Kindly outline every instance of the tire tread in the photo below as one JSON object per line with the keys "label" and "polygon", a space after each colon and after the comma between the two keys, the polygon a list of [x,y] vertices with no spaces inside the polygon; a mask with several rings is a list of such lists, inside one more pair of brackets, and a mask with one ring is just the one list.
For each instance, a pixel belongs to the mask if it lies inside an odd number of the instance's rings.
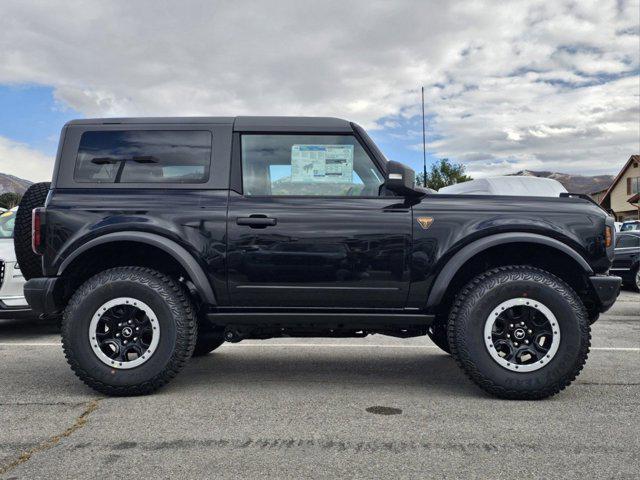
{"label": "tire tread", "polygon": [[[511,399],[542,399],[556,394],[563,390],[573,382],[583,368],[588,357],[591,341],[591,334],[587,311],[579,297],[568,284],[558,277],[549,272],[536,267],[525,265],[511,265],[493,268],[477,276],[464,287],[455,298],[454,303],[449,315],[448,328],[449,343],[452,355],[458,365],[472,381],[485,391],[500,398]],[[483,288],[494,286],[500,276],[506,277],[503,282],[523,280],[523,274],[532,280],[543,283],[552,288],[559,284],[562,288],[556,289],[571,306],[579,320],[580,335],[587,340],[582,343],[577,361],[572,370],[552,385],[545,388],[523,390],[507,388],[497,384],[483,375],[470,358],[470,353],[456,343],[457,325],[456,320],[459,314],[465,309],[467,301],[473,296],[480,298],[484,293]]]}
{"label": "tire tread", "polygon": [[26,280],[34,278],[42,277],[42,259],[32,251],[31,239],[32,231],[32,222],[31,213],[34,208],[43,207],[50,187],[50,182],[39,182],[31,185],[26,191],[22,198],[17,211],[14,227],[14,247],[17,261],[19,264],[23,275]]}
{"label": "tire tread", "polygon": [[[111,396],[126,396],[145,395],[153,392],[160,388],[172,379],[182,370],[193,353],[197,336],[197,323],[193,304],[183,288],[173,278],[150,268],[133,266],[112,268],[96,274],[79,287],[72,297],[63,315],[62,328],[63,350],[67,361],[76,375],[88,386],[101,393]],[[151,287],[153,283],[159,283],[171,292],[170,297],[164,297],[170,308],[176,321],[177,336],[175,351],[166,368],[154,377],[140,384],[127,386],[114,386],[100,381],[95,378],[79,364],[70,343],[66,340],[75,333],[70,318],[73,311],[88,294],[109,282],[126,280],[145,284]]]}

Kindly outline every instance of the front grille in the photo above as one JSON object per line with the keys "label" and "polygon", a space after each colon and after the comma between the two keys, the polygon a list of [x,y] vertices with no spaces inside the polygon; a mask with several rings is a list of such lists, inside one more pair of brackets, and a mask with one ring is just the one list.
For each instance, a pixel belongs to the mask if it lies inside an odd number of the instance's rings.
{"label": "front grille", "polygon": [[2,260],[0,260],[0,287],[2,287],[4,279],[5,273],[5,262]]}

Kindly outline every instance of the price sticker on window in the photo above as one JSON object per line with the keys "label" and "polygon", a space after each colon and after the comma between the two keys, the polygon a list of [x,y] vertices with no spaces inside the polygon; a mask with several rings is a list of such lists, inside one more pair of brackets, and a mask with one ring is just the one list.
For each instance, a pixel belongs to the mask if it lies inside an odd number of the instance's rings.
{"label": "price sticker on window", "polygon": [[353,167],[354,145],[293,145],[291,151],[291,181],[299,183],[353,183]]}

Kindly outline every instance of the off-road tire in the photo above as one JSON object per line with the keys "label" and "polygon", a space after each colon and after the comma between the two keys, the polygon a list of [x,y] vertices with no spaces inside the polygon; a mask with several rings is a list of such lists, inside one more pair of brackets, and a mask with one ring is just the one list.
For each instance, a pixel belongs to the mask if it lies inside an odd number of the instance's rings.
{"label": "off-road tire", "polygon": [[[64,313],[62,327],[62,340],[65,356],[75,374],[88,386],[101,393],[112,396],[128,396],[149,394],[166,384],[183,368],[193,352],[197,336],[197,320],[192,302],[184,288],[172,278],[152,269],[141,267],[119,267],[100,272],[81,285],[72,297]],[[89,325],[94,314],[104,302],[117,297],[133,297],[149,305],[155,312],[160,329],[158,348],[144,364],[127,370],[116,369],[103,363],[95,354],[89,342]]]}
{"label": "off-road tire", "polygon": [[640,292],[640,265],[638,265],[632,273],[632,280],[629,284],[629,286],[632,290],[636,292]]}
{"label": "off-road tire", "polygon": [[443,351],[448,354],[451,354],[451,350],[449,344],[448,335],[448,331],[447,318],[436,318],[431,325],[427,328],[427,333],[429,337],[433,342],[437,346]]}
{"label": "off-road tire", "polygon": [[42,267],[42,257],[34,253],[32,249],[32,209],[44,206],[45,201],[50,187],[50,182],[42,182],[33,184],[27,189],[21,200],[16,216],[14,228],[14,247],[17,261],[20,266],[21,272],[26,280],[43,276]]}
{"label": "off-road tire", "polygon": [[[517,265],[495,268],[477,276],[464,287],[457,296],[449,316],[448,331],[452,355],[469,378],[487,392],[504,399],[542,399],[560,392],[574,380],[582,369],[588,356],[591,336],[587,312],[581,300],[569,285],[549,272],[530,266]],[[489,353],[484,338],[484,324],[493,309],[509,298],[524,297],[544,303],[554,314],[560,327],[561,339],[556,355],[542,368],[529,372],[518,372],[506,369],[495,361]]]}
{"label": "off-road tire", "polygon": [[198,331],[198,335],[192,357],[198,357],[207,355],[219,347],[224,343],[224,329],[221,327],[214,327],[208,324],[206,320],[202,320],[199,324]]}

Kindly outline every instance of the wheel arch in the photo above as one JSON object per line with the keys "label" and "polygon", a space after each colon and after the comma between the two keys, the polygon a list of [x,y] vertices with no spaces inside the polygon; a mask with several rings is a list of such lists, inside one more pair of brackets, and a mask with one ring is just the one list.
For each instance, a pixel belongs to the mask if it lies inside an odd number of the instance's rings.
{"label": "wheel arch", "polygon": [[202,301],[213,305],[217,304],[215,294],[207,276],[203,269],[191,253],[174,241],[166,237],[153,233],[129,231],[109,233],[90,240],[84,243],[63,260],[57,270],[57,276],[63,276],[71,270],[81,258],[85,257],[93,251],[97,253],[107,247],[115,248],[119,245],[137,245],[150,247],[169,255],[169,262],[175,262],[188,277],[193,284]]}
{"label": "wheel arch", "polygon": [[[466,278],[461,273],[475,261],[487,256],[498,249],[503,253],[503,264],[512,264],[509,253],[525,247],[529,252],[538,250],[542,252],[556,254],[561,266],[570,269],[573,273],[580,272],[586,277],[593,274],[593,270],[585,259],[572,248],[556,239],[538,234],[519,232],[510,232],[488,236],[475,241],[464,247],[455,254],[448,261],[438,274],[428,295],[427,308],[434,309],[441,305],[446,298],[452,296],[451,290],[457,286],[455,279]],[[534,266],[540,266],[538,261],[532,258],[530,264]],[[520,259],[514,263],[523,263]],[[566,275],[557,275],[562,278]]]}

